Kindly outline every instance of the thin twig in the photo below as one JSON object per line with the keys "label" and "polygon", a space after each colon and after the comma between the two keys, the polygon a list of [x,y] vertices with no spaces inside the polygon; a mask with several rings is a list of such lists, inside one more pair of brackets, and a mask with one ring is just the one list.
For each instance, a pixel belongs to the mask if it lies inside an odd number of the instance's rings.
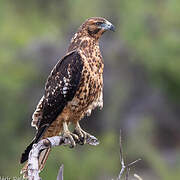
{"label": "thin twig", "polygon": [[125,180],[128,180],[130,171],[130,168],[128,166],[126,173]]}
{"label": "thin twig", "polygon": [[132,162],[125,166],[127,167],[131,167],[138,162],[142,160],[140,158]]}
{"label": "thin twig", "polygon": [[120,155],[121,169],[119,174],[117,180],[121,180],[121,176],[122,177],[125,170],[126,170],[126,174],[125,179],[128,180],[130,170],[130,166],[131,167],[136,163],[140,161],[142,159],[138,159],[126,165],[125,166],[123,155],[122,141],[121,130],[120,133],[119,141],[120,151]]}
{"label": "thin twig", "polygon": [[63,180],[63,176],[64,166],[63,163],[60,167],[57,178],[57,180]]}
{"label": "thin twig", "polygon": [[126,167],[124,163],[123,153],[122,142],[121,129],[120,132],[119,142],[120,150],[120,158],[121,166],[121,170],[117,179],[118,180],[120,180],[124,172]]}
{"label": "thin twig", "polygon": [[135,177],[139,180],[143,180],[139,175],[135,174],[134,173],[134,177]]}

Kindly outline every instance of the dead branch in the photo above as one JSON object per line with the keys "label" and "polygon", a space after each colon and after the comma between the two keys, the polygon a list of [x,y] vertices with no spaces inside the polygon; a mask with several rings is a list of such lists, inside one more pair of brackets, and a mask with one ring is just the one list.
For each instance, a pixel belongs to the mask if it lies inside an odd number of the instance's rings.
{"label": "dead branch", "polygon": [[121,169],[117,180],[120,180],[126,168],[125,163],[124,165],[123,151],[122,145],[122,141],[121,130],[120,133],[119,141],[120,151],[120,155]]}
{"label": "dead branch", "polygon": [[122,177],[125,171],[126,171],[125,178],[127,180],[128,180],[130,170],[130,166],[131,167],[136,163],[142,159],[138,159],[126,165],[125,166],[123,155],[122,141],[121,130],[120,132],[119,142],[120,150],[120,155],[121,169],[119,174],[117,180],[121,180]]}
{"label": "dead branch", "polygon": [[139,180],[143,180],[139,175],[135,174],[134,173],[134,177],[135,177]]}
{"label": "dead branch", "polygon": [[125,180],[128,180],[130,171],[130,168],[127,168],[127,171],[125,176]]}
{"label": "dead branch", "polygon": [[[56,147],[54,146],[70,145],[70,141],[62,136],[55,136],[53,137],[47,138],[40,141],[36,144],[34,144],[32,149],[29,154],[28,163],[28,172],[27,170],[28,175],[28,179],[31,180],[39,180],[41,179],[39,175],[39,168],[38,161],[39,155],[41,151],[50,147],[51,148]],[[92,136],[90,136],[86,141],[87,144],[93,145],[95,146],[99,144],[99,142],[96,137]],[[62,173],[61,175],[60,172],[63,172],[63,166],[60,170],[58,178],[63,179],[59,177],[62,177]]]}
{"label": "dead branch", "polygon": [[64,166],[63,163],[60,167],[57,178],[57,180],[63,180],[63,176]]}

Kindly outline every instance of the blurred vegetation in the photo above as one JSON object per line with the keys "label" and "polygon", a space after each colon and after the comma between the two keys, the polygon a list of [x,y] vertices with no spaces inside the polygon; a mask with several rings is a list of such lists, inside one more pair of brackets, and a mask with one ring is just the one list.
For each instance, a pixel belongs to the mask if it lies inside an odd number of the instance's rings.
{"label": "blurred vegetation", "polygon": [[0,169],[0,176],[19,176],[20,167],[19,162],[20,155],[36,131],[30,128],[31,115],[43,92],[44,83],[51,69],[58,59],[63,56],[67,49],[68,44],[75,31],[86,18],[94,16],[105,17],[115,25],[117,29],[115,33],[107,33],[102,37],[101,46],[105,63],[104,108],[101,112],[95,111],[91,117],[82,121],[84,128],[98,136],[102,143],[97,147],[84,146],[71,149],[66,147],[54,149],[50,156],[46,167],[42,174],[42,179],[56,179],[59,167],[63,163],[65,167],[64,179],[109,179],[116,176],[120,170],[118,137],[120,127],[124,133],[124,150],[129,161],[140,157],[144,160],[136,166],[136,172],[144,179],[178,180],[180,176],[180,125],[179,121],[180,113],[180,45],[180,0],[152,0],[148,1],[142,0],[129,1],[125,0],[98,1],[68,0],[33,0],[29,1],[19,0],[0,0],[0,116],[1,120],[0,133],[0,158],[1,162]]}

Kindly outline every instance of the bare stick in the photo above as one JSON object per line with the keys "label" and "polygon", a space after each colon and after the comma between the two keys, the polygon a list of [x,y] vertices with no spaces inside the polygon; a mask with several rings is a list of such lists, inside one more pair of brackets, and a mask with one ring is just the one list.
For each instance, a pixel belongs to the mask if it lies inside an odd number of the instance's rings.
{"label": "bare stick", "polygon": [[28,179],[31,180],[40,180],[39,173],[39,169],[38,160],[39,154],[41,151],[50,147],[60,146],[63,145],[67,145],[71,143],[66,139],[61,136],[55,136],[53,137],[49,137],[51,138],[44,139],[40,141],[36,144],[34,144],[32,149],[29,154],[28,163]]}
{"label": "bare stick", "polygon": [[122,140],[121,131],[120,132],[119,142],[120,150],[120,155],[121,169],[119,175],[117,179],[118,180],[120,180],[124,172],[126,167],[124,163],[123,152],[122,144]]}
{"label": "bare stick", "polygon": [[57,180],[63,180],[63,177],[64,165],[61,165],[58,173]]}
{"label": "bare stick", "polygon": [[[27,170],[27,172],[21,172],[24,173],[26,177],[27,175],[29,180],[39,180],[41,179],[39,175],[39,167],[38,163],[39,157],[40,152],[45,149],[50,148],[57,146],[65,145],[69,145],[71,144],[69,140],[63,137],[63,135],[61,136],[56,136],[44,139],[40,141],[36,144],[34,144],[32,149],[29,154]],[[92,136],[90,136],[86,142],[88,144],[93,145],[95,146],[99,144],[99,142],[96,137]]]}
{"label": "bare stick", "polygon": [[143,180],[139,175],[135,174],[134,173],[134,177],[135,177],[139,180]]}
{"label": "bare stick", "polygon": [[138,159],[126,165],[125,166],[123,155],[122,141],[121,130],[120,132],[119,142],[120,150],[120,155],[121,169],[119,174],[117,180],[121,180],[121,176],[122,177],[125,170],[126,170],[126,174],[125,179],[128,180],[130,170],[130,166],[131,167],[136,163],[142,159]]}
{"label": "bare stick", "polygon": [[140,158],[132,162],[127,165],[125,166],[129,168],[131,167],[138,162],[142,160]]}
{"label": "bare stick", "polygon": [[130,168],[127,168],[126,177],[125,175],[125,180],[128,180],[129,176]]}

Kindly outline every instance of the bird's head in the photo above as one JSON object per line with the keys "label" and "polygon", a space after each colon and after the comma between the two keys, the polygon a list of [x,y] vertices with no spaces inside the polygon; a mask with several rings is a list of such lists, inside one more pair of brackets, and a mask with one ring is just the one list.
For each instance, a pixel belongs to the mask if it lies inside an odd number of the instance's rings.
{"label": "bird's head", "polygon": [[104,18],[98,17],[93,17],[88,19],[83,23],[81,27],[86,33],[87,34],[92,37],[96,39],[99,39],[103,33],[107,31],[108,30],[115,31],[115,29],[114,25],[113,25],[108,21]]}

